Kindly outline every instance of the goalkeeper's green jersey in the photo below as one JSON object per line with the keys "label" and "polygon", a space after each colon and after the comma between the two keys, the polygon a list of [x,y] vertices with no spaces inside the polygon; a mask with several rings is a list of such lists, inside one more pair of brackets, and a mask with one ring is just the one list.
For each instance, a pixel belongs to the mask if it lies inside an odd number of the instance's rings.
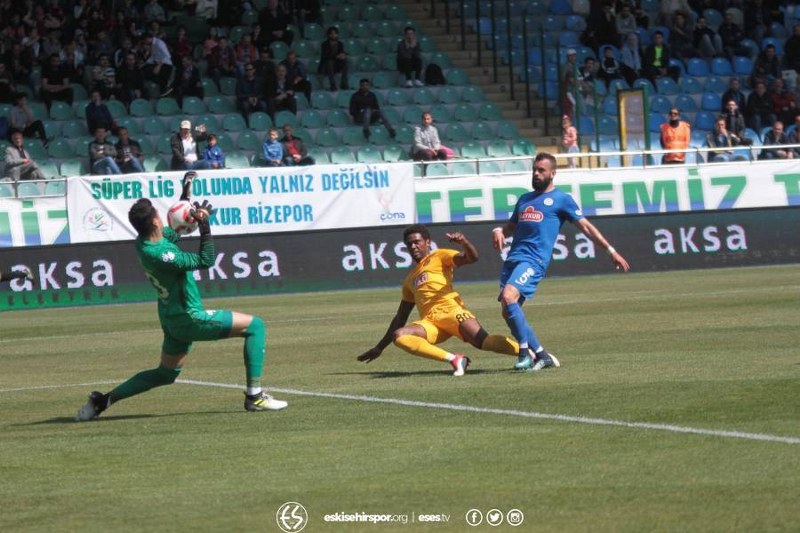
{"label": "goalkeeper's green jersey", "polygon": [[201,299],[192,271],[212,266],[216,255],[213,241],[210,237],[202,238],[199,253],[185,252],[176,245],[179,235],[170,228],[166,226],[163,231],[163,238],[156,242],[145,240],[140,237],[136,239],[135,246],[138,257],[147,277],[155,288],[158,296],[158,309],[159,317],[162,322],[189,318],[205,311]]}

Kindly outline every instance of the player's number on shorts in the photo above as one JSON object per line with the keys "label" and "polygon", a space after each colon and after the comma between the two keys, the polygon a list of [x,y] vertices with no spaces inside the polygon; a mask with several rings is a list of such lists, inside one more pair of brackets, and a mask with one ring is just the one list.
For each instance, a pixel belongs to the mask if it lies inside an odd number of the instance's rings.
{"label": "player's number on shorts", "polygon": [[462,323],[472,318],[475,318],[469,313],[464,312],[466,313],[459,313],[455,315],[457,323],[461,324]]}
{"label": "player's number on shorts", "polygon": [[167,288],[163,287],[157,279],[152,275],[148,272],[145,272],[146,277],[147,277],[157,292],[159,299],[165,302],[169,299],[169,292]]}

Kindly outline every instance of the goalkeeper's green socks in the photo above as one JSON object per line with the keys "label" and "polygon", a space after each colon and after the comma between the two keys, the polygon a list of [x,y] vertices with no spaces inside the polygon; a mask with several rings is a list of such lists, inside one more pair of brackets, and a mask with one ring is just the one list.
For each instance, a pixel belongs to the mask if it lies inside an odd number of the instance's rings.
{"label": "goalkeeper's green socks", "polygon": [[244,360],[247,382],[247,394],[252,396],[260,393],[265,357],[265,348],[266,328],[264,322],[260,317],[254,316],[251,323],[244,332],[245,341],[244,346]]}
{"label": "goalkeeper's green socks", "polygon": [[172,384],[176,380],[182,369],[181,367],[172,369],[160,365],[159,367],[141,372],[133,376],[123,383],[114,388],[109,394],[112,403],[147,391],[155,387]]}

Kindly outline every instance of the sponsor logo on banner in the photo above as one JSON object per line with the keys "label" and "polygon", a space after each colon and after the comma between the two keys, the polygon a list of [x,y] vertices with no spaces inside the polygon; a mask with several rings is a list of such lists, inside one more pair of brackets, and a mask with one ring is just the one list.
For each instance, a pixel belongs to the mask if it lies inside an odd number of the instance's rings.
{"label": "sponsor logo on banner", "polygon": [[98,208],[94,208],[87,210],[83,217],[83,227],[86,231],[93,232],[109,232],[113,230],[113,219],[105,210]]}

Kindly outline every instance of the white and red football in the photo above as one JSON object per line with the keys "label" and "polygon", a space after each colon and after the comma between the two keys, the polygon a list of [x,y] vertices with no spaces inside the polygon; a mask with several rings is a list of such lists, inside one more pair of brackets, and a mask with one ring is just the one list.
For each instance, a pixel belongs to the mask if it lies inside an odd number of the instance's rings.
{"label": "white and red football", "polygon": [[170,227],[179,234],[184,235],[194,232],[198,226],[198,222],[192,215],[193,206],[189,201],[181,200],[170,207],[167,213],[167,220]]}

